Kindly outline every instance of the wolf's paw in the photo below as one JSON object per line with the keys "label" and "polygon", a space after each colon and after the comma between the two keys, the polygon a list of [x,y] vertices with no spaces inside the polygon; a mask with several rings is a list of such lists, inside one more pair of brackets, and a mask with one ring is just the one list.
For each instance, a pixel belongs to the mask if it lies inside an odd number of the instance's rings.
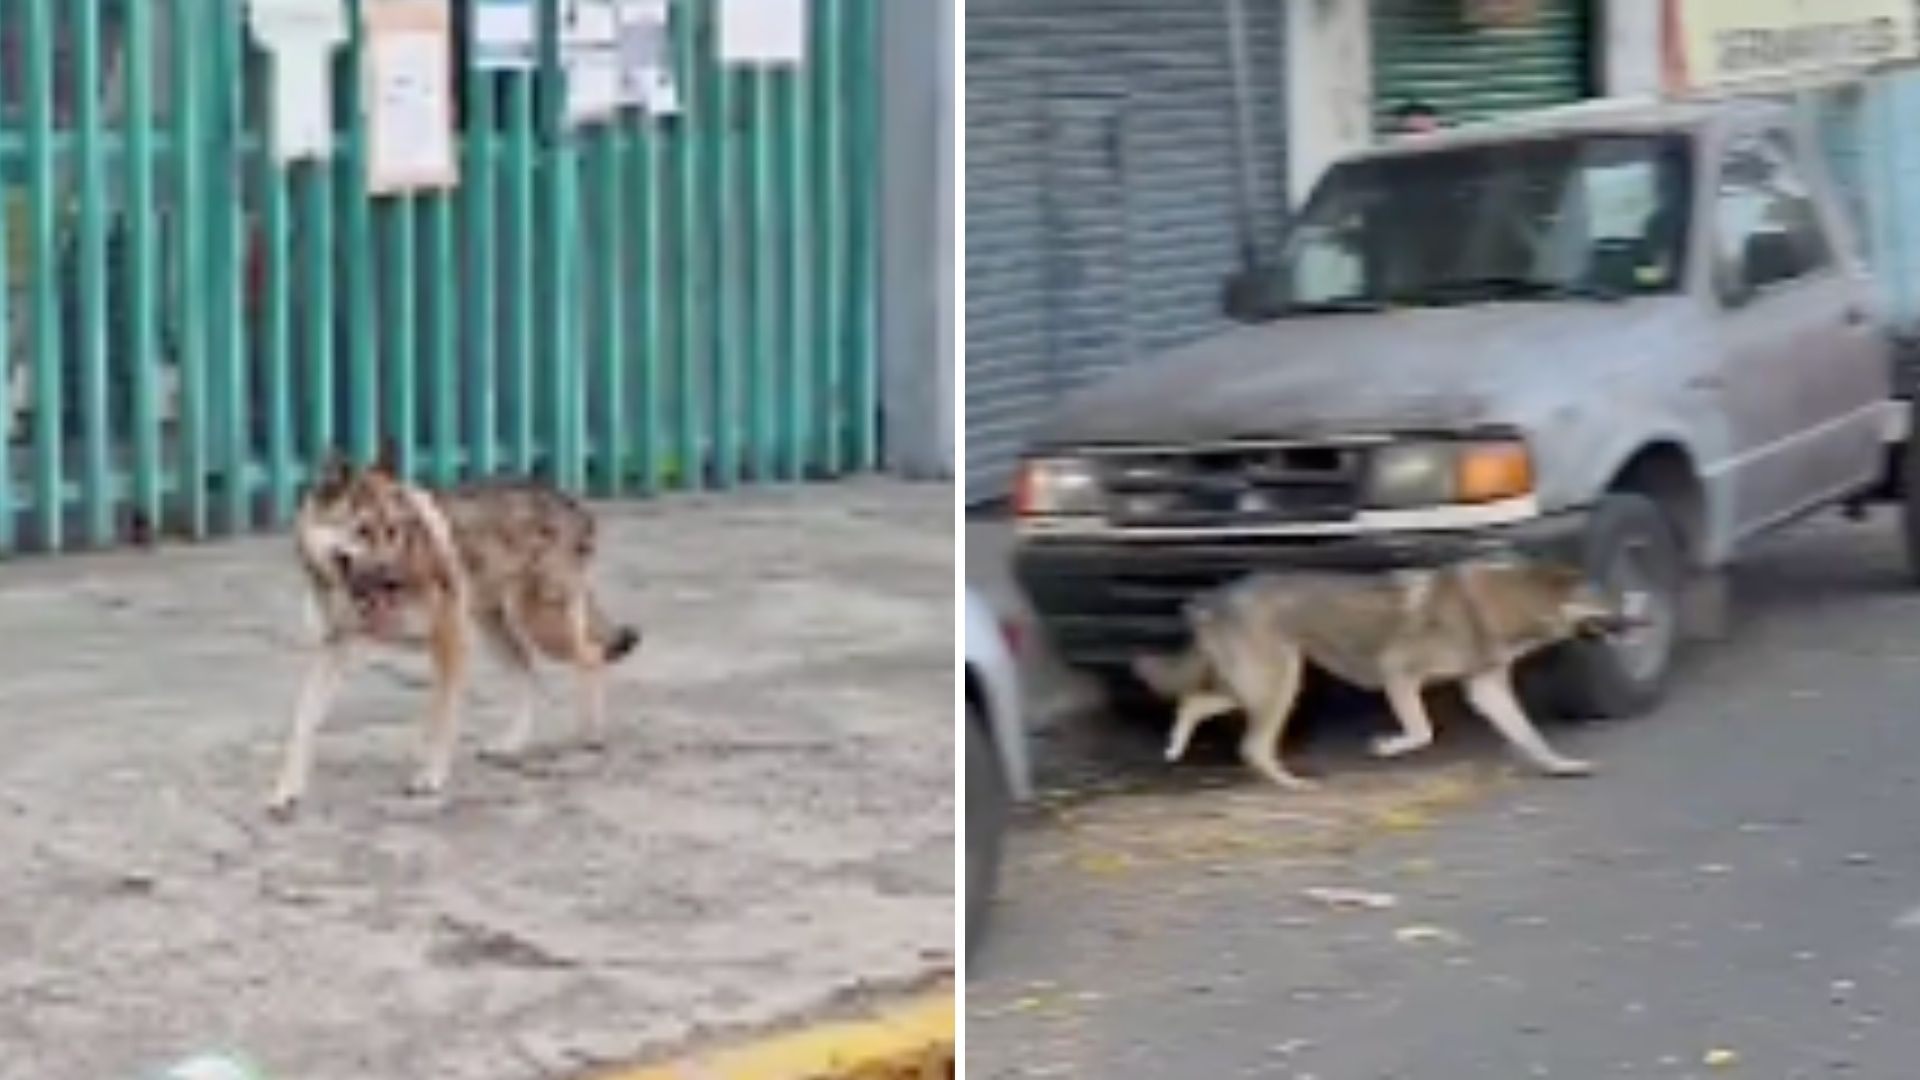
{"label": "wolf's paw", "polygon": [[510,765],[518,763],[528,755],[528,741],[521,739],[503,739],[485,744],[478,752],[478,758],[483,762],[494,765]]}
{"label": "wolf's paw", "polygon": [[1432,740],[1428,738],[1420,738],[1403,734],[1375,737],[1370,744],[1370,752],[1375,757],[1385,759],[1394,758],[1425,749],[1431,745]]}
{"label": "wolf's paw", "polygon": [[1312,792],[1322,787],[1319,781],[1301,776],[1283,768],[1260,770],[1265,777],[1277,787],[1290,792]]}
{"label": "wolf's paw", "polygon": [[297,815],[302,796],[297,792],[287,791],[276,791],[269,799],[265,808],[267,816],[272,820],[278,822],[289,822]]}
{"label": "wolf's paw", "polygon": [[411,777],[405,786],[404,791],[407,796],[421,799],[437,797],[443,793],[446,787],[446,778],[444,774],[431,769],[422,769]]}

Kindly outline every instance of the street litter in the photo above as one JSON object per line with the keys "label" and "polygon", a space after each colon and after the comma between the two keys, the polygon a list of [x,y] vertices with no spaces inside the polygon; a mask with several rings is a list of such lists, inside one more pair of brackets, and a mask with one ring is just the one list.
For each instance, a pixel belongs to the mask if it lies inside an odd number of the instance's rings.
{"label": "street litter", "polygon": [[1463,946],[1467,943],[1465,937],[1457,932],[1443,927],[1424,925],[1412,925],[1396,929],[1394,936],[1397,942],[1407,945],[1425,945],[1432,944],[1452,947]]}
{"label": "street litter", "polygon": [[268,1080],[266,1075],[241,1058],[222,1054],[203,1054],[179,1062],[152,1076],[149,1080]]}
{"label": "street litter", "polygon": [[1346,887],[1310,887],[1302,892],[1307,899],[1328,907],[1343,910],[1363,910],[1378,911],[1392,909],[1397,905],[1397,898],[1390,894]]}
{"label": "street litter", "polygon": [[1723,1048],[1715,1048],[1707,1052],[1703,1058],[1703,1063],[1710,1068],[1723,1069],[1731,1068],[1738,1064],[1739,1056],[1735,1051]]}

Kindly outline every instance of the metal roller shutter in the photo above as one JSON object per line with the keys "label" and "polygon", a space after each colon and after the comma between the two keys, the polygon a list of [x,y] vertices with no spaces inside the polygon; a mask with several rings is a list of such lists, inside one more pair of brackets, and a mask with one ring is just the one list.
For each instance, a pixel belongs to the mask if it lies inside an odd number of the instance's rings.
{"label": "metal roller shutter", "polygon": [[1582,0],[1536,0],[1536,13],[1514,26],[1482,27],[1467,20],[1465,0],[1372,0],[1376,122],[1379,130],[1390,130],[1393,111],[1415,99],[1434,107],[1447,125],[1485,119],[1504,113],[1569,103],[1587,97],[1591,84],[1589,23]]}
{"label": "metal roller shutter", "polygon": [[[966,171],[967,498],[973,503],[1003,494],[1012,464],[1031,431],[1067,392],[1112,369],[1220,327],[1219,282],[1236,260],[1233,118],[1226,17],[1221,3],[1169,4],[1145,0],[974,0],[966,14],[967,70]],[[1256,193],[1268,243],[1278,236],[1284,215],[1283,32],[1278,3],[1249,5],[1254,97]]]}

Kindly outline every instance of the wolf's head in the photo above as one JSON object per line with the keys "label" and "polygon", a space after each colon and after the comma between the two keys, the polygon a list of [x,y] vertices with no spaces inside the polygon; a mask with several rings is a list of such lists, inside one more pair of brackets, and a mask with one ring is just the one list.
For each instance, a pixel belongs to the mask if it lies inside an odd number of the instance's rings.
{"label": "wolf's head", "polygon": [[413,513],[403,484],[384,460],[364,466],[336,457],[325,464],[302,500],[296,535],[303,554],[316,572],[330,576],[357,595],[370,596],[397,589],[403,578],[402,567],[408,548],[406,523]]}
{"label": "wolf's head", "polygon": [[1584,637],[1604,637],[1635,629],[1646,624],[1646,616],[1637,610],[1632,597],[1617,603],[1604,594],[1580,568],[1564,563],[1539,563],[1530,570],[1548,594],[1548,599],[1562,626],[1572,635]]}

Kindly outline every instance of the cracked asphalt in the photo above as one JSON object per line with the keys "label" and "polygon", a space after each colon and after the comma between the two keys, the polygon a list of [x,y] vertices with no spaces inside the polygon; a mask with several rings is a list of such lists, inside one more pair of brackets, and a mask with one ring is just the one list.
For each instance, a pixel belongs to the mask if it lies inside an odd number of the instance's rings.
{"label": "cracked asphalt", "polygon": [[1844,1077],[1895,1080],[1915,1075],[1920,1048],[1920,726],[1920,592],[1906,583],[1890,514],[1860,525],[1821,519],[1767,543],[1736,571],[1734,639],[1692,648],[1667,705],[1641,721],[1550,725],[1548,736],[1602,766],[1589,780],[1543,780],[1515,768],[1478,722],[1442,719],[1441,745],[1426,759],[1376,764],[1361,752],[1365,734],[1388,722],[1375,706],[1317,711],[1298,759],[1328,782],[1321,792],[1296,797],[1249,782],[1231,759],[1230,732],[1217,732],[1197,763],[1168,770],[1152,761],[1156,737],[1096,718],[1045,738],[1053,795],[1031,811],[1012,842],[1003,906],[968,985],[968,1076],[984,1080],[1034,1077],[1475,1080],[1491,1077]]}
{"label": "cracked asphalt", "polygon": [[[638,657],[615,670],[612,748],[599,756],[556,745],[511,770],[481,764],[472,750],[510,715],[511,683],[488,663],[478,669],[461,756],[444,802],[417,802],[400,794],[427,685],[420,662],[395,659],[356,673],[320,742],[313,787],[297,821],[275,826],[262,811],[304,662],[300,580],[283,537],[139,553],[24,560],[0,568],[0,1079],[131,1078],[198,1051],[235,1050],[255,1059],[273,1080],[497,1080],[575,1076],[599,1064],[647,1058],[716,1033],[791,1020],[855,995],[917,985],[951,973],[953,936],[952,487],[867,481],[608,507],[600,578],[610,611],[639,621],[648,635]],[[562,739],[573,729],[568,679],[553,678],[541,714],[543,738]]]}

